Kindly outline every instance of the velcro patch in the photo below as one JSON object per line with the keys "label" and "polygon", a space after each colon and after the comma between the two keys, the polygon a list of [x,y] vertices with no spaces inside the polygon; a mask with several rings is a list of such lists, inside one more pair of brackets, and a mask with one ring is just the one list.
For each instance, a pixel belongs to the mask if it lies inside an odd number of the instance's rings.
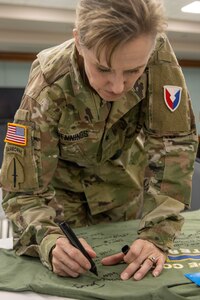
{"label": "velcro patch", "polygon": [[7,131],[5,140],[4,141],[9,143],[12,144],[23,146],[26,146],[27,142],[27,127],[20,124],[10,123],[8,123],[7,127]]}

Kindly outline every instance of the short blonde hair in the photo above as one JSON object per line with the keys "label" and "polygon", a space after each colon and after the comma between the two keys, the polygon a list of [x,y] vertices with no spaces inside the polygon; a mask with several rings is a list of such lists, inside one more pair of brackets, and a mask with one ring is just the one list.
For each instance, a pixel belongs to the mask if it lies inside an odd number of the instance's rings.
{"label": "short blonde hair", "polygon": [[146,35],[150,34],[154,37],[165,29],[166,25],[166,21],[164,13],[164,9],[161,0],[80,0],[77,6],[76,17],[76,27],[78,34],[80,44],[89,49],[95,48],[97,58],[99,59],[102,49],[106,48],[107,62],[110,64],[112,54],[119,44],[120,45],[132,39],[137,38],[141,35]]}

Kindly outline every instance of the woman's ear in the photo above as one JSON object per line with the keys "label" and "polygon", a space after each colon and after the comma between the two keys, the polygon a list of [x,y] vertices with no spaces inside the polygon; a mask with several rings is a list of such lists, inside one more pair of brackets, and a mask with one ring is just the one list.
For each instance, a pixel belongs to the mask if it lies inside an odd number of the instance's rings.
{"label": "woman's ear", "polygon": [[73,31],[73,35],[75,42],[76,47],[79,54],[80,56],[82,51],[81,50],[81,45],[80,47],[78,32],[76,28],[74,28]]}

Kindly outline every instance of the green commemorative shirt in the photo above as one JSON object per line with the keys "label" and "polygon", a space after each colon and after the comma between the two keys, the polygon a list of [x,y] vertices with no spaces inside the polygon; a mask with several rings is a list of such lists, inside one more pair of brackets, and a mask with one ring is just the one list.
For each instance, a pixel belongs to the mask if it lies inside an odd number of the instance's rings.
{"label": "green commemorative shirt", "polygon": [[200,299],[200,288],[185,277],[185,273],[195,273],[200,271],[200,238],[199,219],[200,211],[193,212],[183,213],[186,220],[181,236],[175,242],[175,248],[169,251],[168,257],[163,272],[159,277],[155,278],[149,273],[142,281],[135,281],[132,279],[125,281],[120,280],[120,274],[125,267],[124,263],[113,266],[102,266],[100,261],[103,257],[120,251],[122,246],[131,242],[134,237],[138,225],[138,221],[130,221],[106,225],[98,225],[76,229],[77,235],[86,238],[93,247],[97,253],[96,263],[99,275],[98,277],[89,272],[77,278],[65,278],[59,277],[43,266],[40,262],[38,258],[22,257],[16,256],[12,250],[8,251],[0,250],[0,290],[16,291],[20,292],[25,291],[32,291],[38,293],[48,294],[86,300],[104,299],[151,300],[182,300],[180,299],[195,300]]}

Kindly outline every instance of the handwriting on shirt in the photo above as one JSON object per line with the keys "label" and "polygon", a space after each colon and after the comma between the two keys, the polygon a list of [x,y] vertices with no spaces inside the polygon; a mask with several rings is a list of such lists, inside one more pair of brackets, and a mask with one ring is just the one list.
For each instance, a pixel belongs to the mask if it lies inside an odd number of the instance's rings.
{"label": "handwriting on shirt", "polygon": [[104,287],[106,282],[109,281],[121,280],[120,279],[119,274],[116,272],[109,272],[107,273],[102,275],[101,277],[84,284],[85,283],[76,283],[72,285],[74,287],[78,289],[86,288],[91,287],[95,287],[100,288]]}

